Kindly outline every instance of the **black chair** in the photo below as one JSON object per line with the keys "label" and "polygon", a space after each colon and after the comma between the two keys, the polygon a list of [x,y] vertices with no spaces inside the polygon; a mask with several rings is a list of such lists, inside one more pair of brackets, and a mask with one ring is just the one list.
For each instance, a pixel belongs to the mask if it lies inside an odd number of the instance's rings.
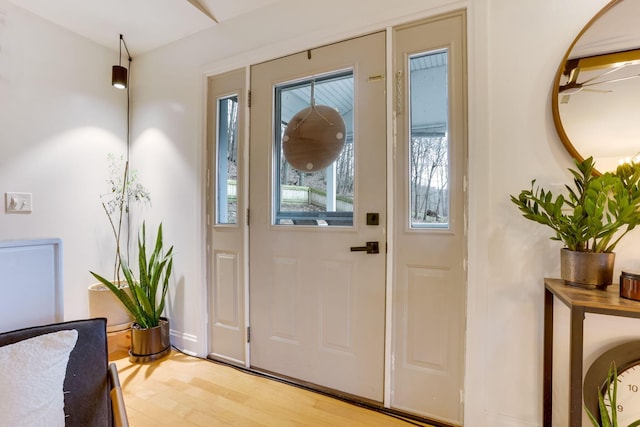
{"label": "black chair", "polygon": [[72,321],[21,329],[0,334],[0,347],[41,335],[58,331],[75,329],[78,333],[78,338],[76,344],[69,357],[64,385],[65,395],[64,399],[67,427],[128,427],[128,422],[118,375],[117,369],[114,363],[108,364],[108,356],[106,330],[106,319],[102,318]]}

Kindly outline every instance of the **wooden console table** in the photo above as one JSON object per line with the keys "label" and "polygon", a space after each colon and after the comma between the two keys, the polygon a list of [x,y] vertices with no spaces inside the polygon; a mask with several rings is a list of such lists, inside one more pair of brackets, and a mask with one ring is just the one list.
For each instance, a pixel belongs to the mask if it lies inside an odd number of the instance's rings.
{"label": "wooden console table", "polygon": [[588,289],[565,285],[563,280],[546,278],[545,283],[543,373],[543,427],[552,427],[552,377],[553,355],[553,311],[554,297],[558,299],[570,309],[570,346],[569,350],[570,358],[569,387],[569,427],[582,427],[582,413],[583,343],[584,319],[586,313],[590,313],[635,318],[640,318],[640,302],[619,297],[619,285],[608,286],[608,290]]}

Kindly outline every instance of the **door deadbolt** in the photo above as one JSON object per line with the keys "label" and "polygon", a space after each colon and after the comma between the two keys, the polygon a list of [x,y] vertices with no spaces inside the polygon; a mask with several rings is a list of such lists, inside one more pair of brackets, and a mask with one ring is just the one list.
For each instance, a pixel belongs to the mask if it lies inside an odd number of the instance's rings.
{"label": "door deadbolt", "polygon": [[369,225],[379,225],[379,213],[375,212],[368,212],[366,215],[366,224]]}

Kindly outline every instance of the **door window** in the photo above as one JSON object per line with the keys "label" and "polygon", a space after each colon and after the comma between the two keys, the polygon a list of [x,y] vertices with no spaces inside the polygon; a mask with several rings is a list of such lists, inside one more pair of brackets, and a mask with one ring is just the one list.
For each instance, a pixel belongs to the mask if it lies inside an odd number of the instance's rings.
{"label": "door window", "polygon": [[238,145],[238,95],[218,99],[217,136],[216,147],[217,151],[216,208],[216,225],[237,224],[237,177],[238,165],[237,161]]}
{"label": "door window", "polygon": [[446,49],[409,56],[408,68],[410,71],[409,86],[410,129],[409,178],[410,228],[449,228],[449,157],[447,57],[448,53]]}
{"label": "door window", "polygon": [[[275,139],[276,164],[274,168],[274,180],[277,184],[274,193],[275,225],[320,226],[352,226],[354,205],[354,150],[353,127],[353,72],[350,70],[320,77],[315,77],[275,86]],[[324,169],[312,172],[292,166],[285,156],[283,140],[286,140],[285,132],[292,119],[311,106],[326,106],[336,110],[344,121],[345,131],[343,148],[336,160]],[[324,119],[321,115],[320,122]]]}

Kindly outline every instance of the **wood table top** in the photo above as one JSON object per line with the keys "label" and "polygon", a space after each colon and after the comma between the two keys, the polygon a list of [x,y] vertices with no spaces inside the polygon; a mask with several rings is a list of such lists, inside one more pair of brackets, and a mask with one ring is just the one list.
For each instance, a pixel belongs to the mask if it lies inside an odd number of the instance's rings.
{"label": "wood table top", "polygon": [[613,284],[605,290],[594,288],[585,288],[574,286],[566,285],[562,279],[545,278],[545,287],[570,308],[583,308],[588,312],[612,314],[616,315],[636,317],[640,317],[640,301],[633,300],[621,297],[618,284]]}

